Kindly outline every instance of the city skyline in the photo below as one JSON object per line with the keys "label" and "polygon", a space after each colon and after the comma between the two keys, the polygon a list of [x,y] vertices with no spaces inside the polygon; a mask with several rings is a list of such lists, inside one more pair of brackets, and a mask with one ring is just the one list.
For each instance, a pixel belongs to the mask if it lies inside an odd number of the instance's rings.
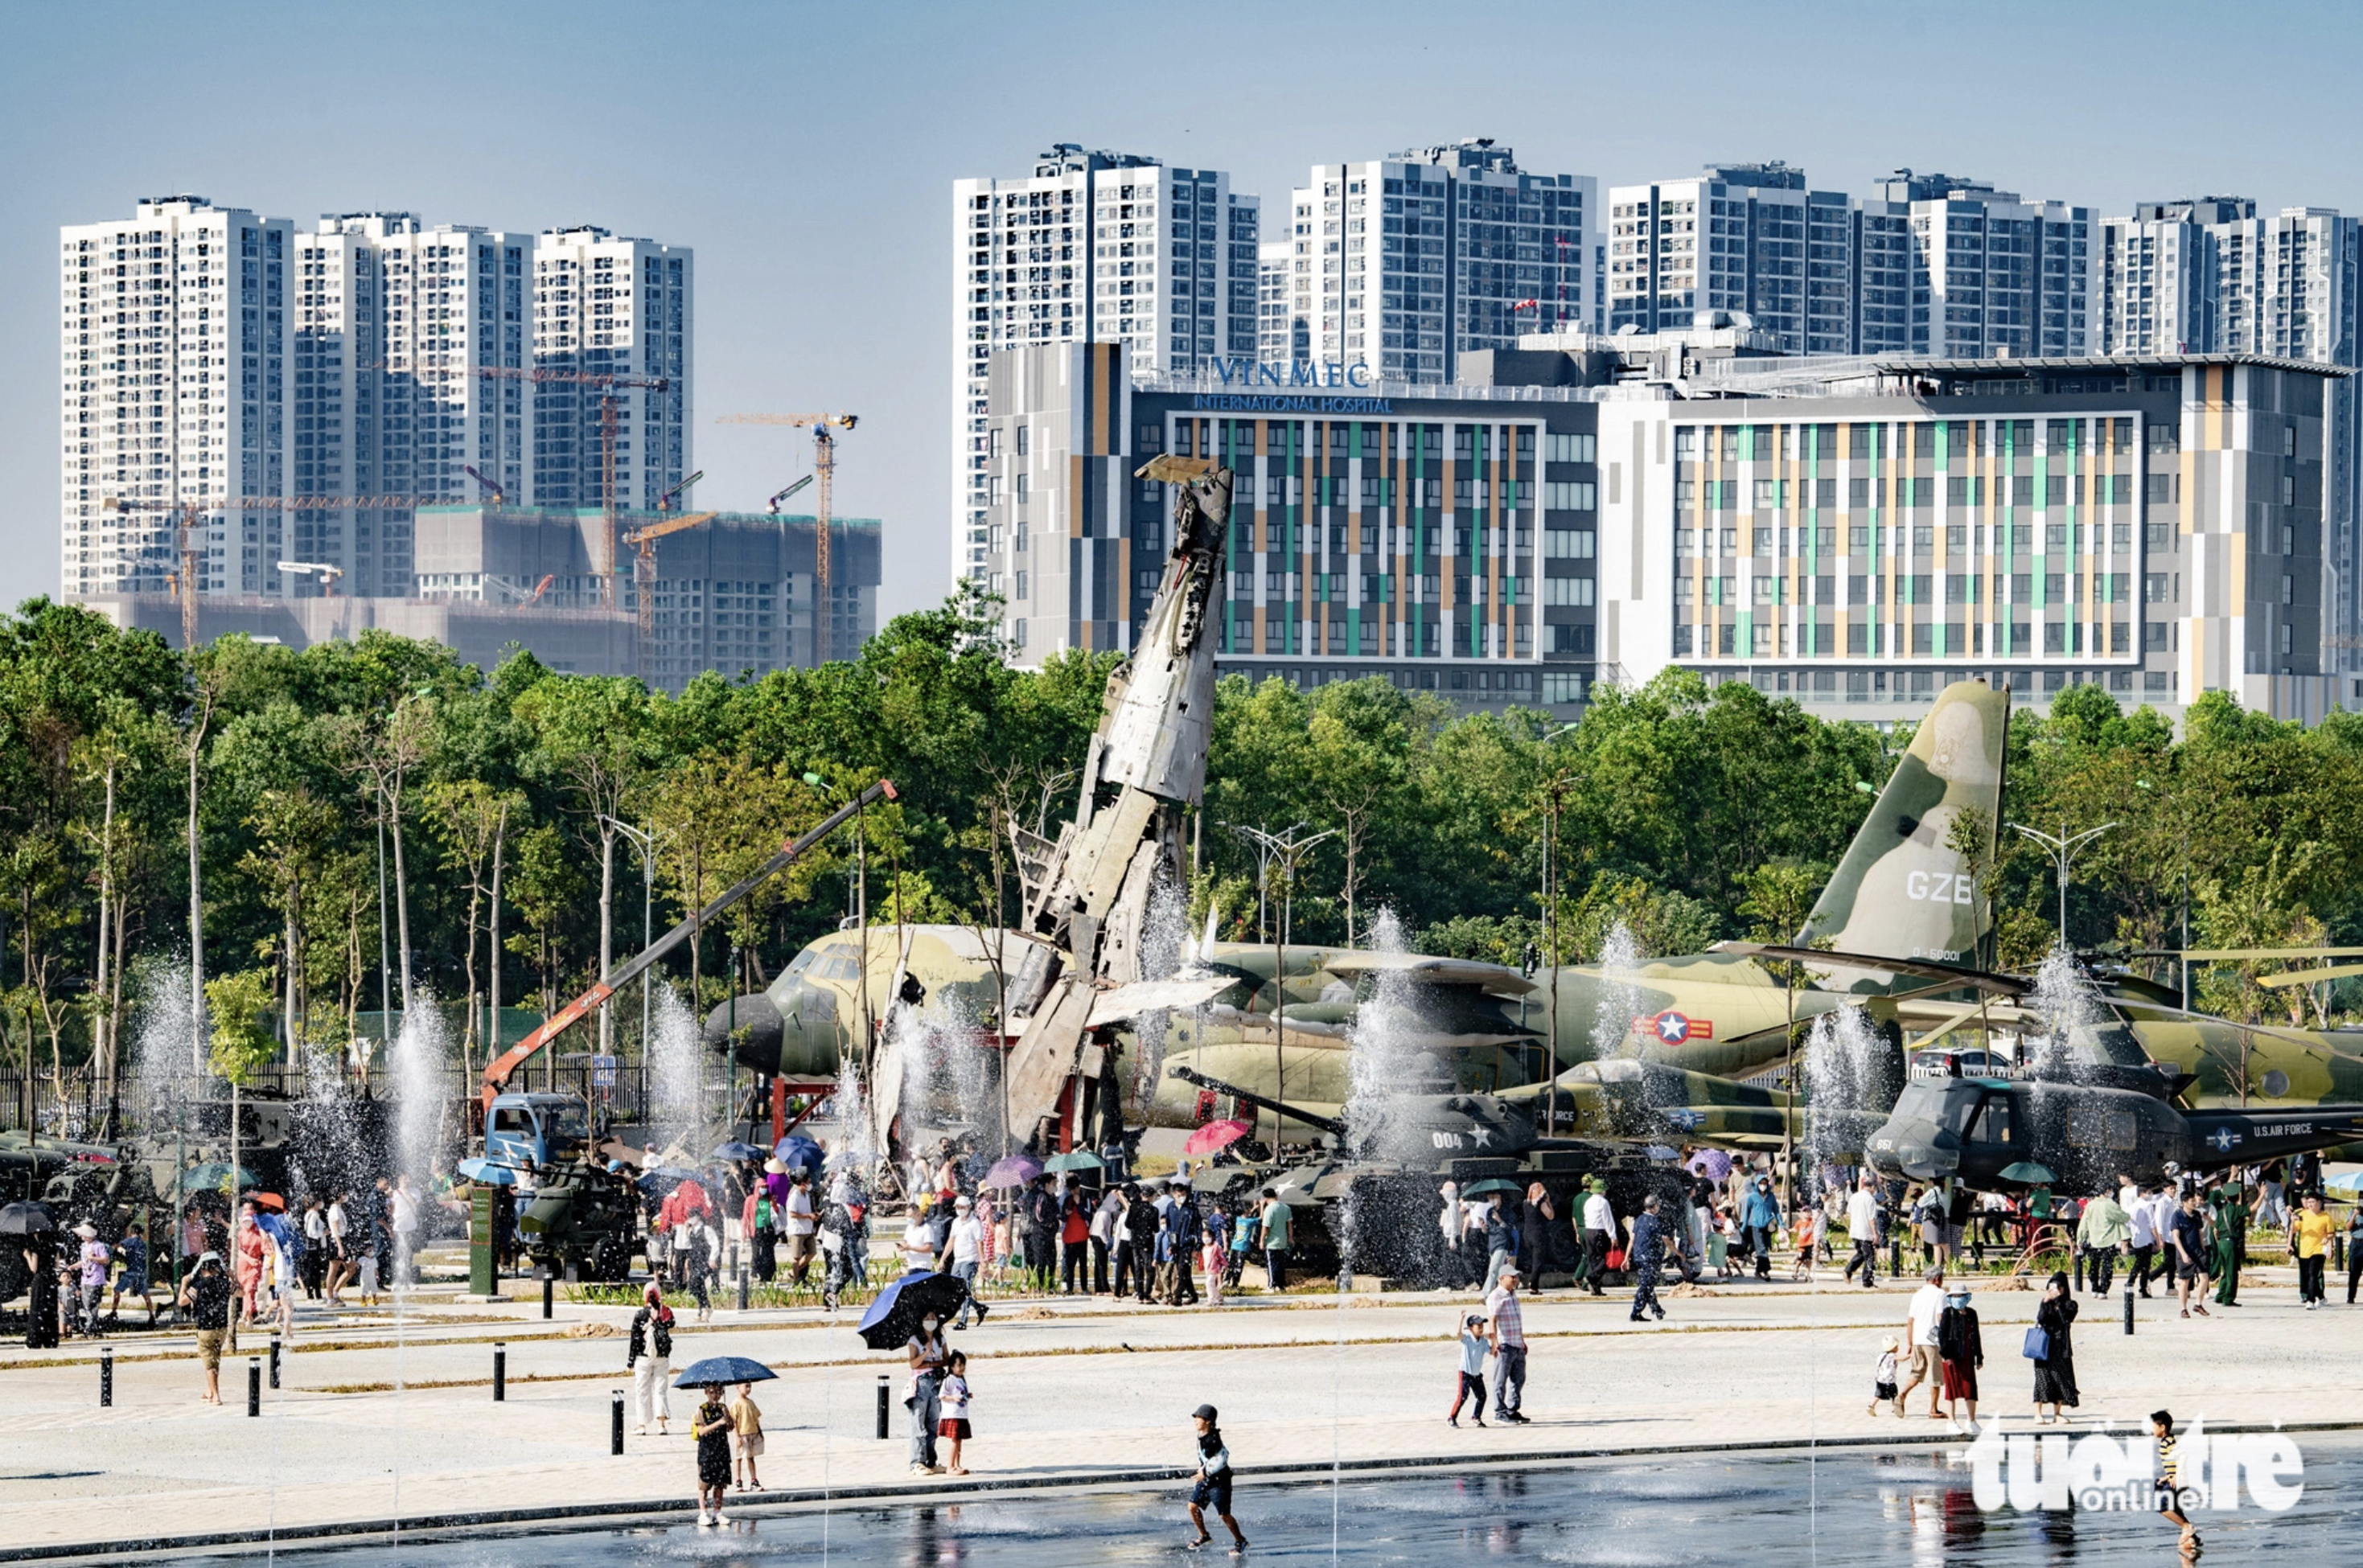
{"label": "city skyline", "polygon": [[[687,11],[664,19],[594,6],[562,37],[537,26],[532,11],[469,19],[483,46],[455,56],[417,34],[378,39],[355,20],[264,10],[233,31],[157,9],[143,30],[153,57],[120,53],[120,17],[31,17],[5,72],[17,144],[73,149],[22,166],[0,250],[0,470],[31,503],[11,509],[0,583],[9,602],[59,588],[53,315],[47,306],[59,228],[127,212],[137,199],[184,190],[307,227],[319,213],[382,207],[531,232],[587,223],[686,247],[700,258],[697,414],[848,408],[864,422],[839,447],[839,510],[881,517],[893,533],[881,615],[932,602],[949,588],[944,388],[952,370],[941,312],[946,196],[957,178],[1009,178],[1060,140],[1140,153],[1172,166],[1224,171],[1231,192],[1260,198],[1267,231],[1310,166],[1486,135],[1515,151],[1521,168],[1571,172],[1610,186],[1678,177],[1716,160],[1788,161],[1819,188],[1863,195],[1893,168],[1938,170],[2115,218],[2141,203],[2235,193],[2265,214],[2301,204],[2363,210],[2363,182],[2335,158],[2328,87],[2351,17],[2320,7],[2298,60],[2236,39],[2213,48],[2216,81],[2269,84],[2282,118],[2138,111],[2142,99],[2074,100],[2014,83],[2008,38],[1954,38],[1938,19],[1882,21],[1871,44],[1872,8],[1830,8],[1810,38],[1751,39],[1744,59],[1686,61],[1685,109],[1677,123],[1652,110],[1627,67],[1659,47],[1647,28],[1604,12],[1536,13],[1517,51],[1386,27],[1348,40],[1306,17],[1209,12],[1209,27],[1246,27],[1272,49],[1177,94],[1152,90],[1160,74],[1120,28],[1074,28],[1085,64],[1054,108],[1031,96],[954,92],[1023,66],[1025,41],[974,13],[940,11],[926,20]],[[174,112],[173,83],[215,66],[297,84],[313,56],[366,42],[385,78],[410,72],[417,100],[398,138],[378,120],[307,99],[279,133]],[[693,57],[699,113],[655,138],[600,138],[592,160],[565,120],[638,82],[640,61]],[[750,508],[811,465],[806,441],[707,424],[695,434],[704,503]],[[2058,46],[2115,60],[2114,80],[2179,81],[2186,63],[2154,14],[2108,9],[2047,23]],[[1813,116],[1768,122],[1759,89],[1797,72],[1869,83],[1916,49],[1954,62],[1912,94],[1923,112],[1905,119],[1885,92],[1812,94]],[[1288,75],[1289,41],[1320,36],[1353,74],[1415,61],[1418,96],[1305,91]],[[111,57],[107,113],[90,115],[67,67],[102,49]],[[784,62],[798,72],[799,93],[784,111],[765,82]],[[1596,92],[1569,95],[1554,86],[1597,57]],[[1537,65],[1532,92],[1514,90],[1520,60]],[[539,60],[522,90],[505,61]]]}

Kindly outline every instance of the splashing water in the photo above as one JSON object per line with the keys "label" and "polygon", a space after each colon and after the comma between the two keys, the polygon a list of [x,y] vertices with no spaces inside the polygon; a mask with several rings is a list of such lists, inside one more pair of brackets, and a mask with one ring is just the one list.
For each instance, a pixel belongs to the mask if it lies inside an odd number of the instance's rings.
{"label": "splashing water", "polygon": [[[1357,1138],[1374,1149],[1392,1153],[1397,1140],[1392,1136],[1404,1094],[1414,1077],[1417,1050],[1412,1040],[1426,1027],[1416,1008],[1414,988],[1405,975],[1395,970],[1379,970],[1372,995],[1359,1007],[1348,1034],[1350,1083],[1344,1118]],[[1384,909],[1370,923],[1368,933],[1371,952],[1400,955],[1406,947],[1400,919],[1392,909]]]}
{"label": "splashing water", "polygon": [[134,986],[136,1018],[125,1066],[122,1105],[128,1126],[154,1136],[173,1126],[178,1103],[183,1097],[202,1094],[205,1081],[194,1075],[191,1066],[191,986],[185,957],[169,957],[139,963]]}
{"label": "splashing water", "polygon": [[[1167,979],[1195,966],[1198,961],[1188,915],[1187,902],[1177,878],[1161,873],[1151,892],[1141,941],[1141,966],[1144,979]],[[1145,1108],[1154,1094],[1167,1045],[1170,1017],[1169,1009],[1144,1012],[1136,1021],[1133,1058],[1132,1093],[1136,1107]]]}
{"label": "splashing water", "polygon": [[680,1153],[693,1160],[702,1156],[709,1145],[704,1141],[704,1055],[697,1020],[671,985],[659,985],[653,996],[653,1038],[647,1043],[649,1140],[662,1149],[679,1148]]}
{"label": "splashing water", "polygon": [[848,1155],[852,1168],[864,1174],[864,1178],[876,1161],[879,1153],[871,1125],[867,1091],[850,1060],[842,1065],[832,1099],[838,1133],[831,1151]]}
{"label": "splashing water", "polygon": [[444,1127],[445,1104],[449,1094],[450,1043],[443,1014],[426,988],[417,988],[414,1003],[393,1046],[387,1067],[395,1108],[394,1151],[395,1174],[410,1179],[416,1192],[429,1192]]}
{"label": "splashing water", "polygon": [[1801,1088],[1805,1104],[1804,1143],[1815,1164],[1832,1160],[1852,1163],[1861,1155],[1862,1113],[1882,1114],[1891,1108],[1881,1103],[1883,1085],[1891,1076],[1881,1065],[1892,1045],[1871,1026],[1860,1007],[1842,1006],[1815,1019],[1805,1040]]}
{"label": "splashing water", "polygon": [[1594,1058],[1603,1060],[1618,1055],[1637,1055],[1646,1042],[1634,1039],[1633,1021],[1642,1002],[1636,972],[1647,956],[1625,922],[1620,920],[1613,925],[1603,942],[1600,956],[1601,982],[1594,1014],[1592,1041]]}

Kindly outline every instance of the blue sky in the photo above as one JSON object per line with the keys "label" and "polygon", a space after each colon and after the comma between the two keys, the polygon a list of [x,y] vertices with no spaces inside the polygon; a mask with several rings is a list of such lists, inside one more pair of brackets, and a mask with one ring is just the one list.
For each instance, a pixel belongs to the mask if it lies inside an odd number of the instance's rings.
{"label": "blue sky", "polygon": [[57,588],[56,227],[128,213],[139,196],[187,190],[308,225],[321,211],[383,207],[526,230],[583,221],[694,247],[698,259],[696,454],[704,504],[749,508],[810,465],[801,436],[709,423],[730,411],[852,409],[863,423],[840,447],[839,509],[886,520],[888,613],[932,602],[946,591],[950,347],[949,182],[960,175],[1022,173],[1041,147],[1065,139],[1226,170],[1271,210],[1309,165],[1481,134],[1511,145],[1526,168],[1623,182],[1687,172],[1707,159],[1787,158],[1821,187],[1858,191],[1896,165],[1972,174],[2026,194],[2120,210],[2131,201],[2213,192],[2363,211],[2354,107],[2360,12],[2342,6],[1752,6],[1070,5],[415,4],[15,4],[0,61],[0,604]]}

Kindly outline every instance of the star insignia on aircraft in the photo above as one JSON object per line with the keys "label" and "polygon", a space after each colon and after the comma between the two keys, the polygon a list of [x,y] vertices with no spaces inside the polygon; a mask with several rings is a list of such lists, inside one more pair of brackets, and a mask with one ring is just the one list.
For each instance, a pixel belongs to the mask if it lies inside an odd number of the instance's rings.
{"label": "star insignia on aircraft", "polygon": [[1694,1130],[1703,1124],[1705,1119],[1703,1112],[1689,1108],[1676,1108],[1664,1112],[1666,1119],[1672,1126],[1684,1131]]}
{"label": "star insignia on aircraft", "polygon": [[1654,1021],[1655,1031],[1661,1043],[1670,1045],[1679,1045],[1689,1038],[1691,1031],[1690,1020],[1679,1012],[1669,1010],[1657,1016]]}
{"label": "star insignia on aircraft", "polygon": [[2219,1153],[2227,1153],[2240,1141],[2240,1137],[2227,1126],[2223,1126],[2208,1137],[2207,1142],[2213,1145]]}

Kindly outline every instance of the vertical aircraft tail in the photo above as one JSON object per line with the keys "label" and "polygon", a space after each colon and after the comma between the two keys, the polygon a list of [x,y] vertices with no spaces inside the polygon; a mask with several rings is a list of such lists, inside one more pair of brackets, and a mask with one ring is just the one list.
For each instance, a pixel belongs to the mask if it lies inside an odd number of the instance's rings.
{"label": "vertical aircraft tail", "polygon": [[1974,965],[1979,938],[1989,921],[1975,893],[1970,867],[1952,843],[1956,821],[1973,809],[1983,816],[1983,855],[1991,864],[1999,818],[2005,760],[2009,693],[1976,679],[1947,686],[1921,723],[1797,937],[1800,946],[1825,940],[1839,952]]}

